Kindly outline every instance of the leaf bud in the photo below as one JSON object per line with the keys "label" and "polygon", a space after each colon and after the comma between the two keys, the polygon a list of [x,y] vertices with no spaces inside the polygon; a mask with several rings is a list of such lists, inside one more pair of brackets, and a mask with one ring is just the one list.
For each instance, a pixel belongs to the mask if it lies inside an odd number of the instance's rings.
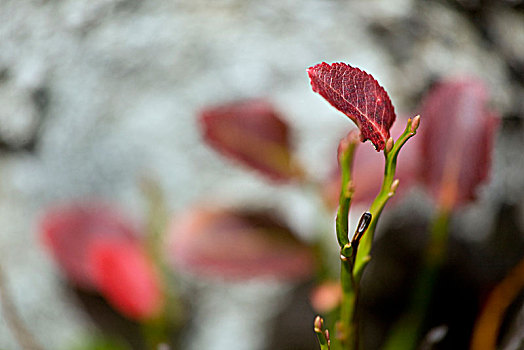
{"label": "leaf bud", "polygon": [[392,148],[393,150],[394,141],[392,137],[391,137],[387,140],[385,148],[385,152],[387,153],[391,152]]}
{"label": "leaf bud", "polygon": [[316,333],[320,333],[322,332],[323,324],[323,320],[321,316],[316,316],[315,320],[314,321],[314,330]]}
{"label": "leaf bud", "polygon": [[414,117],[411,124],[411,132],[415,132],[418,128],[420,123],[420,115],[418,115]]}

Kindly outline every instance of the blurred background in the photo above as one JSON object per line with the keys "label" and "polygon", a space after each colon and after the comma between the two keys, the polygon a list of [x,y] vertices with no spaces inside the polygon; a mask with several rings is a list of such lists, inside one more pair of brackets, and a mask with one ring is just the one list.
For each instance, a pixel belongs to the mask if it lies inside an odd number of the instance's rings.
{"label": "blurred background", "polygon": [[[94,332],[95,325],[65,286],[61,271],[42,245],[37,229],[43,211],[54,204],[99,197],[115,205],[138,223],[145,221],[148,203],[140,186],[144,178],[152,179],[162,190],[170,215],[203,201],[246,207],[273,208],[306,241],[318,233],[318,226],[332,228],[332,217],[316,216],[318,200],[292,186],[273,186],[255,174],[215,154],[202,140],[196,115],[206,106],[245,98],[264,97],[273,103],[293,130],[293,141],[299,158],[314,179],[326,178],[335,162],[337,143],[354,125],[311,90],[305,69],[320,62],[346,62],[370,72],[388,92],[399,116],[413,116],[422,96],[438,78],[470,74],[483,80],[490,92],[489,105],[500,114],[501,122],[496,141],[491,178],[478,200],[454,216],[452,235],[466,247],[489,242],[489,250],[478,250],[478,257],[489,268],[477,274],[492,284],[522,257],[524,220],[524,128],[524,2],[517,0],[466,0],[276,1],[228,0],[206,1],[71,0],[1,0],[0,9],[0,265],[14,305],[28,328],[44,349],[70,349]],[[255,279],[241,283],[184,281],[198,291],[192,325],[186,335],[185,349],[278,349],[264,330],[270,329],[283,306],[292,303],[293,284],[275,280]],[[385,218],[383,232],[391,222],[401,223],[426,215],[431,206],[423,194],[414,193],[411,200]],[[0,349],[19,349],[18,345],[3,316],[0,320]],[[309,331],[312,319],[305,318],[305,331]]]}

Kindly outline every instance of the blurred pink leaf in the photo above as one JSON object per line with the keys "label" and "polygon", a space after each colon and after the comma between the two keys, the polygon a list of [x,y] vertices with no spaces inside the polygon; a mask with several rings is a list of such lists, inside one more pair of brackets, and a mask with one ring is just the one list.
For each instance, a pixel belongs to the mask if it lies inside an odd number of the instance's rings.
{"label": "blurred pink leaf", "polygon": [[301,176],[301,171],[293,158],[288,126],[276,111],[271,104],[263,100],[245,100],[204,109],[200,115],[201,125],[205,140],[219,152],[226,156],[237,160],[275,181],[288,181]]}
{"label": "blurred pink leaf", "polygon": [[175,268],[204,276],[231,279],[244,279],[263,276],[295,280],[310,276],[314,268],[312,252],[308,247],[295,238],[288,228],[277,221],[272,217],[264,213],[250,213],[217,209],[197,208],[177,216],[170,231],[171,239],[169,247],[169,256]]}
{"label": "blurred pink leaf", "polygon": [[[353,176],[354,192],[352,199],[353,203],[363,205],[369,207],[379,191],[382,183],[384,171],[384,154],[375,152],[372,148],[366,147],[357,147],[354,158],[352,176]],[[420,153],[419,150],[420,145],[417,136],[407,143],[403,148],[398,157],[396,174],[395,178],[399,179],[400,184],[392,201],[402,198],[402,195],[416,182],[418,173]],[[340,174],[340,170],[337,164],[324,186],[324,196],[329,206],[335,208],[338,204],[341,184]],[[408,120],[402,118],[391,128],[392,137],[397,137],[401,135]]]}
{"label": "blurred pink leaf", "polygon": [[342,299],[343,293],[341,285],[339,281],[325,281],[319,285],[314,287],[311,293],[310,298],[311,304],[314,310],[318,313],[325,314],[333,310],[340,305]]}
{"label": "blurred pink leaf", "polygon": [[160,281],[152,262],[138,243],[123,239],[110,239],[99,237],[94,240],[91,247],[89,257],[92,274],[99,291],[115,308],[128,317],[134,319],[149,319],[157,315],[161,310],[163,303],[163,296],[161,290]]}
{"label": "blurred pink leaf", "polygon": [[40,223],[40,231],[44,244],[48,247],[60,266],[71,280],[79,286],[85,288],[92,289],[96,287],[95,282],[92,277],[88,257],[89,251],[94,240],[99,237],[106,238],[119,238],[130,241],[134,241],[137,235],[133,225],[108,206],[94,201],[93,203],[77,203],[64,205],[48,210]]}
{"label": "blurred pink leaf", "polygon": [[390,135],[389,130],[393,124],[396,117],[393,106],[387,93],[370,74],[344,63],[338,63],[328,64],[323,62],[307,69],[313,90],[326,99],[329,103],[349,117],[360,129],[361,141],[370,140],[378,151],[383,150],[386,142]]}
{"label": "blurred pink leaf", "polygon": [[488,97],[485,85],[481,81],[471,78],[462,78],[443,81],[432,88],[423,102],[420,115],[423,120],[420,138],[423,156],[421,162],[422,178],[429,190],[441,207],[446,208],[452,208],[466,203],[474,199],[477,188],[487,177],[490,167],[494,136],[498,122],[493,112],[488,109],[487,102]]}

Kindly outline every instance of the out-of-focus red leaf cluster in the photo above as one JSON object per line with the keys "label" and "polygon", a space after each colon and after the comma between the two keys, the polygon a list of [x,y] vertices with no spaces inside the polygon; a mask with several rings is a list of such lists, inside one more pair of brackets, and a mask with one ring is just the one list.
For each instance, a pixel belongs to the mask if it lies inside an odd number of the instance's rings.
{"label": "out-of-focus red leaf cluster", "polygon": [[229,279],[242,279],[254,277],[269,277],[288,280],[300,280],[311,276],[314,269],[313,255],[309,247],[297,239],[288,227],[273,216],[265,212],[253,212],[204,207],[196,207],[178,215],[170,230],[169,256],[176,269],[188,271],[202,276],[217,277]]}
{"label": "out-of-focus red leaf cluster", "polygon": [[152,262],[147,255],[142,245],[137,242],[133,242],[110,239],[104,240],[98,239],[93,244],[88,264],[92,267],[92,274],[102,294],[118,309],[131,318],[136,319],[148,318],[160,313],[163,301],[161,282]]}
{"label": "out-of-focus red leaf cluster", "polygon": [[441,81],[432,88],[425,98],[420,109],[423,120],[421,126],[421,146],[422,152],[419,162],[420,175],[427,189],[435,199],[439,206],[449,209],[458,207],[475,199],[478,186],[487,178],[491,165],[491,156],[496,128],[499,120],[494,112],[489,109],[487,89],[482,81],[469,77],[463,77]]}
{"label": "out-of-focus red leaf cluster", "polygon": [[130,220],[126,219],[109,206],[98,202],[74,203],[56,207],[48,211],[43,217],[40,227],[42,239],[70,280],[81,288],[99,292],[117,309],[123,314],[134,319],[147,319],[157,315],[163,303],[163,298],[161,282],[150,258],[146,253],[136,230]]}
{"label": "out-of-focus red leaf cluster", "polygon": [[[139,320],[152,318],[159,314],[166,298],[163,287],[166,281],[157,273],[158,269],[145,249],[146,244],[128,219],[123,218],[112,208],[99,202],[68,204],[49,210],[44,216],[40,226],[42,239],[66,274],[70,281],[80,288],[97,292],[103,295],[113,307],[129,318]],[[212,208],[195,207],[177,215],[167,233],[169,243],[164,251],[174,270],[214,279],[241,280],[259,277],[293,281],[302,280],[311,276],[314,270],[313,254],[309,246],[299,240],[285,224],[266,212],[250,212]]]}
{"label": "out-of-focus red leaf cluster", "polygon": [[254,99],[229,103],[205,109],[200,113],[200,119],[202,130],[205,140],[209,143],[219,152],[248,166],[266,176],[273,181],[281,182],[295,180],[301,178],[301,170],[294,156],[288,126],[273,106],[263,99]]}

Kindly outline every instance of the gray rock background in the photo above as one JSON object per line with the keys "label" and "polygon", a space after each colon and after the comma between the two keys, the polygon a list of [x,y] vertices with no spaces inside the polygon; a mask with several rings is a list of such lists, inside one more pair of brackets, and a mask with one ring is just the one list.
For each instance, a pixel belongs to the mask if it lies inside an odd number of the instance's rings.
{"label": "gray rock background", "polygon": [[[0,5],[0,255],[0,259],[17,307],[31,331],[47,349],[66,349],[93,330],[87,318],[73,306],[55,266],[38,241],[36,228],[41,209],[56,202],[100,196],[113,201],[138,220],[143,219],[145,203],[139,184],[144,175],[156,179],[165,191],[170,209],[174,212],[205,198],[246,205],[257,202],[282,210],[307,238],[312,235],[311,220],[314,203],[291,187],[274,187],[215,154],[201,142],[194,116],[205,105],[247,97],[267,96],[293,125],[298,153],[315,178],[327,175],[338,139],[353,125],[310,90],[305,68],[320,61],[345,61],[372,73],[388,91],[399,114],[412,114],[422,93],[435,78],[456,74],[472,74],[485,80],[492,94],[492,103],[502,116],[519,124],[523,116],[524,15],[521,1],[426,1],[404,0],[342,1],[282,1],[226,0],[210,1],[66,0],[1,0]],[[522,128],[508,128],[508,138],[500,136],[495,160],[496,170],[485,201],[463,216],[475,223],[463,235],[477,240],[488,228],[495,201],[510,201],[523,211],[524,163]],[[189,348],[226,349],[263,349],[265,344],[259,333],[260,322],[269,321],[272,311],[239,324],[232,315],[225,324],[247,335],[241,347],[225,340],[209,345],[210,334],[222,334],[211,329],[197,331],[201,340]],[[272,286],[264,293],[258,287],[238,286],[237,292],[223,293],[230,287],[223,286],[202,305],[227,294],[225,305],[241,305],[249,310],[261,305],[277,304],[288,286]],[[3,317],[0,321],[0,349],[18,349]],[[254,299],[240,302],[245,288]]]}

